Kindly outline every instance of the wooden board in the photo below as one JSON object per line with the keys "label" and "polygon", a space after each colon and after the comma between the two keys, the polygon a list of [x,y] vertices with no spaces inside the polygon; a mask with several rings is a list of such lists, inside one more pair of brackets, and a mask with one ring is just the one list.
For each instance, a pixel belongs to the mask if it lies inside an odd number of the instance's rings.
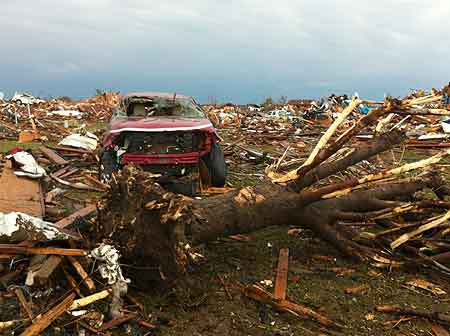
{"label": "wooden board", "polygon": [[0,254],[13,254],[11,255],[20,254],[28,255],[31,254],[56,255],[77,256],[88,256],[88,250],[76,249],[61,248],[49,247],[32,247],[22,246],[19,244],[0,244]]}
{"label": "wooden board", "polygon": [[72,293],[67,297],[60,303],[48,311],[40,317],[34,321],[32,325],[25,329],[21,336],[36,336],[41,335],[44,330],[54,321],[61,315],[66,312],[73,302],[75,297],[75,293]]}
{"label": "wooden board", "polygon": [[5,163],[0,179],[0,212],[4,213],[8,213],[16,211],[24,213],[38,218],[42,218],[44,214],[43,205],[41,186],[38,180],[34,180],[26,177],[19,177],[15,175],[13,170],[11,167],[11,162],[9,161]]}
{"label": "wooden board", "polygon": [[283,248],[279,251],[279,255],[277,273],[275,283],[274,297],[277,299],[282,299],[282,300],[286,299],[287,280],[288,272],[289,248]]}
{"label": "wooden board", "polygon": [[44,146],[39,147],[39,149],[44,155],[45,156],[53,162],[59,165],[65,165],[69,163],[69,162],[60,156],[59,154],[52,150]]}
{"label": "wooden board", "polygon": [[440,325],[434,324],[432,327],[432,329],[433,335],[438,336],[450,336],[450,334],[444,327]]}
{"label": "wooden board", "polygon": [[92,292],[96,289],[94,281],[90,278],[88,274],[84,269],[79,261],[74,258],[68,255],[68,259],[74,268],[78,273],[84,283],[88,289]]}
{"label": "wooden board", "polygon": [[55,223],[54,225],[59,228],[62,229],[67,227],[74,223],[77,219],[91,215],[98,210],[96,204],[92,204],[88,206],[77,211]]}

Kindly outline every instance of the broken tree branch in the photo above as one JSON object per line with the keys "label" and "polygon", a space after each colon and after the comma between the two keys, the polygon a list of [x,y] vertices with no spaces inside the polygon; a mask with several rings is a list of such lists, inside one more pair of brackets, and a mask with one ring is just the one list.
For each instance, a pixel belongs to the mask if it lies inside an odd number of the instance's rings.
{"label": "broken tree branch", "polygon": [[424,311],[405,308],[401,308],[400,306],[396,305],[387,305],[385,306],[380,306],[376,307],[376,311],[384,313],[392,313],[400,315],[404,315],[415,316],[425,318],[431,320],[442,322],[450,325],[450,315],[434,311]]}
{"label": "broken tree branch", "polygon": [[352,151],[347,155],[340,159],[334,161],[328,162],[327,161],[305,174],[303,178],[295,180],[288,186],[295,191],[299,191],[326,177],[330,176],[351,166],[361,161],[366,160],[375,155],[385,151],[401,143],[405,139],[402,133],[396,130],[375,138],[369,143],[357,148],[352,148]]}
{"label": "broken tree branch", "polygon": [[302,178],[305,174],[333,155],[338,150],[344,146],[350,139],[358,134],[362,130],[382,116],[392,111],[393,106],[396,102],[387,98],[385,103],[382,107],[372,110],[366,115],[360,118],[354,125],[349,128],[334,141],[326,147],[320,149],[320,151],[313,158],[308,165],[304,165],[288,173],[282,177],[273,180],[274,183],[285,183],[293,180]]}

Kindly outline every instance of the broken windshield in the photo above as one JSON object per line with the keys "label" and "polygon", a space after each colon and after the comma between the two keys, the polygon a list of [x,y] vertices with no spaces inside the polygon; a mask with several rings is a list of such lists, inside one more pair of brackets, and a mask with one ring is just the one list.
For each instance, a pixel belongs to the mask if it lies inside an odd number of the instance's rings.
{"label": "broken windshield", "polygon": [[150,117],[175,117],[198,118],[205,118],[204,111],[190,99],[180,99],[146,98],[133,98],[125,102],[123,108],[116,111],[115,115],[123,117],[143,118]]}

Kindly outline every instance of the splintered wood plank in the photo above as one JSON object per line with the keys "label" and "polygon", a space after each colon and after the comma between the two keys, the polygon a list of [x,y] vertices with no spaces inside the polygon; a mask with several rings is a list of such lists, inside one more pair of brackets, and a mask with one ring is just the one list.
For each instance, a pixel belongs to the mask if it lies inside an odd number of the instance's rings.
{"label": "splintered wood plank", "polygon": [[74,300],[68,310],[76,310],[80,308],[84,307],[92,303],[103,299],[107,297],[112,293],[112,289],[107,289],[100,292],[91,295],[80,299]]}
{"label": "splintered wood plank", "polygon": [[51,149],[48,148],[44,146],[40,146],[39,149],[47,158],[56,164],[61,165],[65,165],[69,163],[68,161],[63,158],[57,153]]}
{"label": "splintered wood plank", "polygon": [[67,217],[64,218],[54,224],[56,227],[60,228],[64,228],[72,224],[79,218],[88,216],[92,214],[97,211],[97,207],[96,204],[92,204],[75,212]]}
{"label": "splintered wood plank", "polygon": [[82,294],[80,289],[77,283],[71,274],[67,272],[67,271],[63,265],[62,269],[64,274],[70,285],[75,291],[78,295],[80,297],[84,297],[84,295]]}
{"label": "splintered wood plank", "polygon": [[107,185],[104,184],[94,177],[93,178],[90,174],[84,173],[83,175],[88,181],[89,182],[93,184],[94,186],[99,188],[105,190],[107,189]]}
{"label": "splintered wood plank", "polygon": [[281,299],[277,299],[270,293],[266,291],[262,288],[256,285],[249,285],[242,289],[244,295],[256,301],[266,304],[270,305],[277,310],[287,312],[296,316],[305,316],[318,322],[325,326],[334,326],[340,328],[344,327],[336,322],[324,316],[323,316],[309,308],[289,301]]}
{"label": "splintered wood plank", "polygon": [[282,300],[286,299],[287,278],[288,274],[289,248],[280,249],[278,262],[277,273],[275,283],[274,297],[277,299],[282,299]]}
{"label": "splintered wood plank", "polygon": [[74,268],[78,273],[86,286],[91,292],[96,290],[94,289],[96,289],[94,281],[92,280],[88,274],[84,269],[78,260],[77,261],[74,257],[68,256],[67,257],[68,259]]}
{"label": "splintered wood plank", "polygon": [[53,146],[48,148],[55,150],[67,152],[79,154],[92,154],[92,151],[85,150],[76,148],[61,146]]}
{"label": "splintered wood plank", "polygon": [[16,287],[14,290],[15,293],[18,299],[26,313],[29,319],[32,320],[34,319],[34,316],[31,308],[30,305],[25,298],[25,297],[21,288],[20,287]]}
{"label": "splintered wood plank", "polygon": [[41,187],[39,181],[24,177],[19,177],[15,175],[13,170],[11,167],[11,162],[7,161],[5,165],[0,178],[0,212],[4,213],[8,213],[16,211],[24,213],[38,218],[42,218],[44,214]]}
{"label": "splintered wood plank", "polygon": [[111,320],[103,324],[97,331],[101,333],[102,333],[108,330],[109,329],[116,327],[123,323],[128,321],[136,317],[138,315],[133,313],[131,314],[125,315],[121,317]]}
{"label": "splintered wood plank", "polygon": [[61,315],[66,312],[73,302],[75,297],[75,293],[72,293],[67,297],[60,303],[48,311],[43,315],[39,318],[35,320],[33,324],[28,327],[20,336],[28,336],[41,335],[44,330],[54,321]]}
{"label": "splintered wood plank", "polygon": [[33,247],[21,246],[17,244],[0,244],[0,254],[32,254],[55,255],[78,256],[86,256],[88,253],[88,251],[80,249],[57,248],[49,247]]}
{"label": "splintered wood plank", "polygon": [[439,325],[435,324],[434,324],[431,329],[432,329],[433,335],[438,336],[450,336],[450,333],[443,327]]}
{"label": "splintered wood plank", "polygon": [[34,276],[36,280],[40,282],[41,284],[45,284],[48,279],[59,265],[63,259],[59,256],[55,255],[50,255],[43,263],[40,268],[36,273]]}

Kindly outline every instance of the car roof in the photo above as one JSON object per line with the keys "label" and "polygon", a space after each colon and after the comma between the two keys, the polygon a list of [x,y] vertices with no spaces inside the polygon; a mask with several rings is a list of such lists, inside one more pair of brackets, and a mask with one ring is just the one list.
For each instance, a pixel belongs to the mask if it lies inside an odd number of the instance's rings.
{"label": "car roof", "polygon": [[173,92],[174,93],[160,92],[135,92],[131,93],[129,93],[123,97],[125,98],[123,99],[132,98],[158,98],[173,99],[176,94],[175,99],[192,99],[191,97],[180,94]]}

